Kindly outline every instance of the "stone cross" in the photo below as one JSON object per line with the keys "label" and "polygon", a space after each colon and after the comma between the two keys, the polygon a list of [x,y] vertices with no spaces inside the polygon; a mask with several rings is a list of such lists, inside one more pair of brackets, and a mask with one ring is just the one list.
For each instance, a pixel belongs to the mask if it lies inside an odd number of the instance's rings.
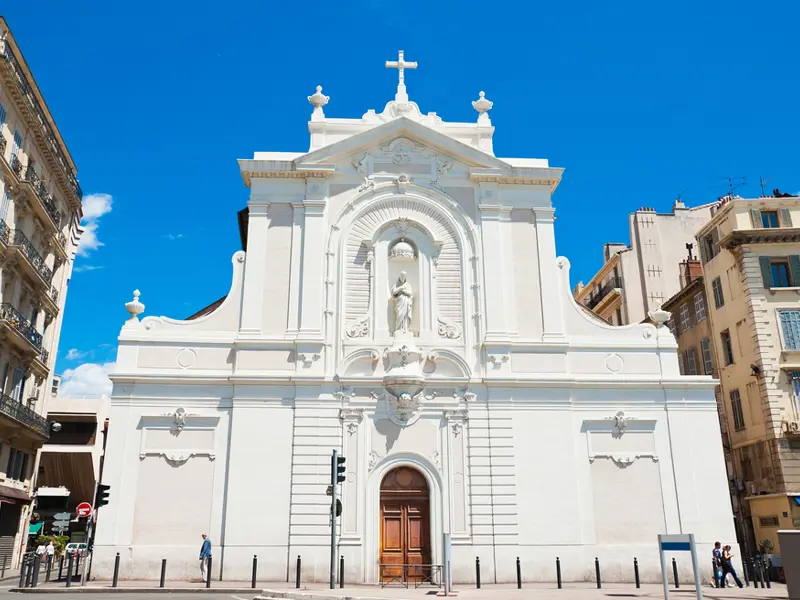
{"label": "stone cross", "polygon": [[415,62],[408,62],[404,60],[404,51],[399,49],[397,61],[386,61],[385,66],[387,68],[396,68],[399,72],[399,80],[397,93],[395,99],[396,102],[408,103],[408,98],[404,81],[404,69],[416,69],[419,63]]}

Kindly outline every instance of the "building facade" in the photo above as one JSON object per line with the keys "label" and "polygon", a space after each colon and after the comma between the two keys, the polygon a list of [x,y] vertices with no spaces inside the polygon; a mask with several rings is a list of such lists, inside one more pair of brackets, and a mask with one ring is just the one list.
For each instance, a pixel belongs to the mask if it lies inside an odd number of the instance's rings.
{"label": "building facade", "polygon": [[720,395],[733,455],[733,475],[731,484],[736,496],[744,497],[741,509],[745,520],[751,520],[755,550],[778,551],[777,530],[800,527],[800,345],[800,229],[793,223],[800,223],[800,198],[792,197],[745,199],[727,198],[715,206],[713,218],[698,231],[697,238],[702,260],[713,351],[717,358]]}
{"label": "building facade", "polygon": [[316,89],[308,152],[260,152],[238,164],[250,194],[246,213],[240,213],[246,250],[232,256],[233,280],[227,297],[186,321],[139,315],[145,310],[137,291],[126,307],[131,316],[120,332],[104,481],[113,491],[97,530],[92,574],[110,578],[119,552],[122,578],[156,578],[165,557],[174,577],[197,576],[200,533],[208,532],[214,544],[214,572],[225,579],[248,578],[254,553],[264,579],[285,580],[301,555],[304,580],[328,581],[331,501],[327,494],[333,449],[346,456],[336,553],[345,557],[346,581],[372,583],[392,577],[415,577],[401,566],[429,571],[444,561],[444,533],[451,537],[454,582],[471,582],[477,555],[487,580],[513,582],[518,556],[527,580],[552,580],[555,556],[559,555],[565,580],[590,579],[598,556],[609,579],[632,579],[630,560],[638,555],[644,580],[659,580],[657,534],[693,532],[705,554],[717,538],[734,538],[712,378],[680,376],[674,338],[665,325],[669,313],[654,311],[654,324],[611,327],[590,315],[571,297],[568,260],[556,254],[552,197],[563,172],[544,159],[495,157],[489,101],[482,92],[474,103],[478,122],[448,123],[409,100],[401,72],[397,93],[381,113],[372,109],[356,119],[327,118],[323,110],[329,99]]}
{"label": "building facade", "polygon": [[642,208],[629,215],[630,244],[610,243],[604,245],[604,264],[586,285],[579,281],[573,292],[578,301],[613,325],[639,323],[647,319],[650,312],[659,308],[663,302],[681,289],[681,273],[678,267],[691,251],[686,244],[694,244],[694,233],[710,219],[711,204],[690,208],[678,199],[670,213],[657,213],[653,208]]}
{"label": "building facade", "polygon": [[68,282],[80,232],[81,190],[75,177],[76,169],[40,91],[6,22],[0,17],[0,224],[0,442],[0,472],[5,480],[0,485],[0,556],[11,556],[13,564],[26,542],[37,451],[48,438],[50,425],[45,416]]}

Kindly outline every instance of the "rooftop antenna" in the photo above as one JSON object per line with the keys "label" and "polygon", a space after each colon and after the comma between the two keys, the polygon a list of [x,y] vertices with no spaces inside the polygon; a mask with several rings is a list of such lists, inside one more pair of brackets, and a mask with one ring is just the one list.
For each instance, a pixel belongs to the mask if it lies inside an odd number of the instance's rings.
{"label": "rooftop antenna", "polygon": [[771,179],[772,178],[769,178],[765,180],[760,176],[759,177],[759,183],[761,190],[761,197],[765,196],[765,191],[764,189],[766,185]]}
{"label": "rooftop antenna", "polygon": [[746,185],[746,177],[742,176],[724,177],[728,182],[728,195],[732,198],[736,190],[742,186]]}

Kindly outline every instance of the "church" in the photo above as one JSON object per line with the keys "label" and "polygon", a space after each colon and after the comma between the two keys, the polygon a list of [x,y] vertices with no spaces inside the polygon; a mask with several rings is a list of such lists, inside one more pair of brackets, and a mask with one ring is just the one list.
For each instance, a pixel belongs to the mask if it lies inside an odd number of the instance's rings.
{"label": "church", "polygon": [[[481,91],[473,102],[475,122],[447,122],[435,112],[423,113],[407,92],[405,77],[418,64],[399,58],[385,64],[400,74],[396,94],[381,111],[370,109],[359,118],[329,118],[324,111],[329,99],[319,86],[311,97],[310,144],[307,152],[267,151],[238,161],[250,199],[239,217],[243,248],[231,260],[232,283],[226,297],[186,320],[142,315],[150,290],[135,293],[119,337],[104,482],[111,486],[111,503],[100,511],[92,573],[109,579],[119,552],[121,578],[157,579],[162,559],[167,559],[169,579],[200,577],[198,555],[203,532],[212,539],[214,579],[249,580],[253,556],[258,556],[260,580],[293,581],[297,556],[302,558],[302,581],[328,581],[330,559],[331,451],[345,456],[336,555],[344,557],[347,583],[375,583],[397,575],[398,564],[431,573],[444,561],[446,535],[450,541],[454,584],[473,582],[478,557],[484,583],[515,581],[518,556],[525,581],[553,581],[557,555],[566,581],[591,580],[597,556],[606,580],[632,580],[634,555],[645,580],[659,580],[658,533],[693,533],[703,566],[715,540],[735,541],[712,378],[679,375],[676,340],[665,325],[671,315],[656,309],[647,324],[613,327],[576,304],[571,293],[568,259],[556,255],[553,196],[564,171],[539,158],[502,158],[495,156],[489,97]],[[689,559],[679,557],[680,570],[690,572]]]}

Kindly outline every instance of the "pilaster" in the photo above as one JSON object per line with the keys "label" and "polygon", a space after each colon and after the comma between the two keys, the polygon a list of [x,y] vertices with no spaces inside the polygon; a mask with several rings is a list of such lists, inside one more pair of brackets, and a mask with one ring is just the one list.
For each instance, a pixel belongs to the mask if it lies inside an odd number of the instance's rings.
{"label": "pilaster", "polygon": [[498,183],[481,183],[479,208],[481,225],[484,281],[485,307],[485,341],[506,341],[509,336],[507,325],[506,297],[509,293],[505,286],[509,280],[507,272],[506,247],[503,238],[503,225],[510,220],[511,208],[499,205]]}
{"label": "pilaster", "polygon": [[322,341],[323,303],[324,299],[323,292],[324,282],[323,263],[325,256],[324,246],[325,236],[324,219],[325,213],[327,184],[324,180],[307,179],[304,219],[302,281],[300,325],[300,335],[305,339],[317,339]]}
{"label": "pilaster", "polygon": [[346,545],[357,545],[361,543],[361,533],[359,525],[364,509],[362,505],[363,500],[360,490],[364,488],[365,480],[360,480],[363,475],[361,468],[364,454],[361,450],[365,434],[365,430],[361,426],[364,416],[364,411],[360,409],[341,408],[339,412],[339,418],[342,425],[342,454],[346,459],[346,479],[341,488],[341,499],[343,506],[340,543]]}
{"label": "pilaster", "polygon": [[266,257],[267,239],[270,220],[268,212],[269,201],[259,198],[251,198],[248,204],[249,212],[247,250],[243,287],[242,315],[240,329],[240,334],[246,337],[260,337],[263,331],[264,297],[264,284],[267,256]]}
{"label": "pilaster", "polygon": [[565,331],[563,311],[563,303],[567,301],[561,294],[561,286],[553,286],[553,282],[558,280],[554,228],[554,215],[555,209],[551,207],[533,208],[534,216],[535,214],[537,247],[538,252],[541,302],[543,317],[543,328],[542,341],[562,341],[565,337]]}
{"label": "pilaster", "polygon": [[296,337],[300,326],[300,313],[301,273],[303,242],[303,229],[305,222],[305,206],[302,202],[292,203],[293,213],[293,219],[291,243],[291,255],[289,301],[287,329],[287,337]]}

